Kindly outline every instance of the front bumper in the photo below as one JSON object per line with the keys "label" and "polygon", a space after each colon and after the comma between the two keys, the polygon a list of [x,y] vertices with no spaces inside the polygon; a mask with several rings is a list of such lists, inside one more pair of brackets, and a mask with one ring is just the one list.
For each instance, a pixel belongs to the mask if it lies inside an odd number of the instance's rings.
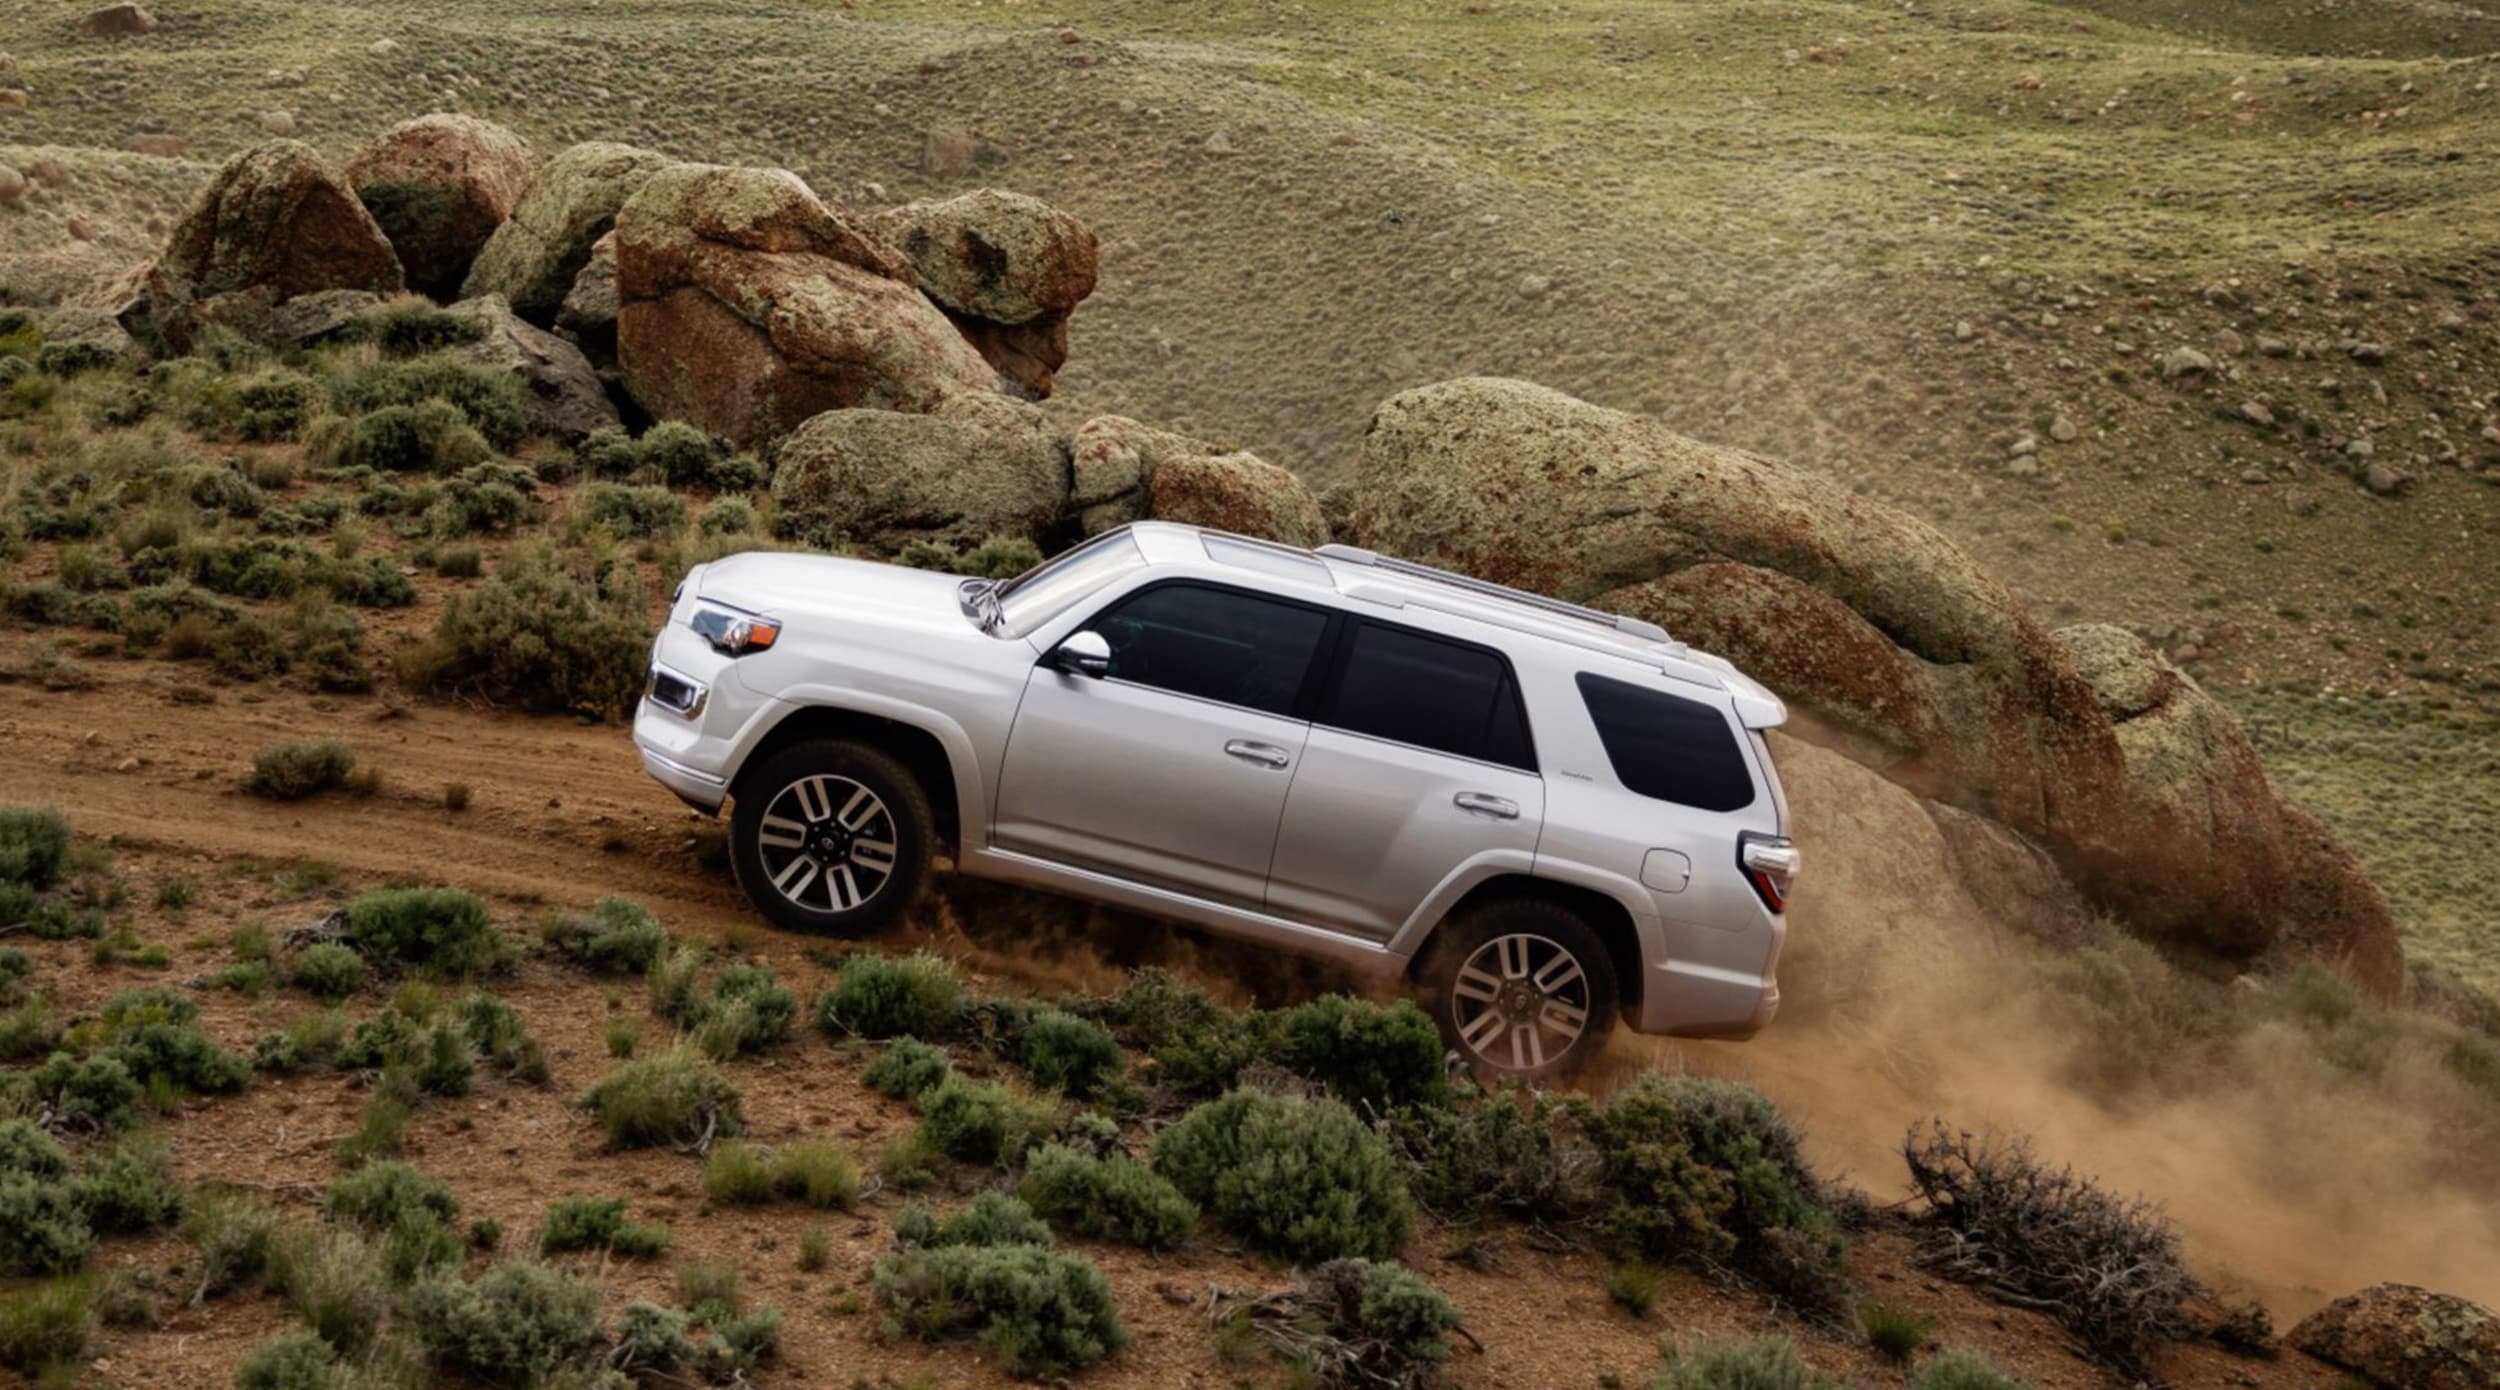
{"label": "front bumper", "polygon": [[[637,740],[645,770],[655,779],[692,807],[708,814],[717,814],[727,796],[725,779],[678,762],[640,741],[639,731]],[[656,712],[649,710],[647,704],[637,717],[638,730],[643,719]]]}

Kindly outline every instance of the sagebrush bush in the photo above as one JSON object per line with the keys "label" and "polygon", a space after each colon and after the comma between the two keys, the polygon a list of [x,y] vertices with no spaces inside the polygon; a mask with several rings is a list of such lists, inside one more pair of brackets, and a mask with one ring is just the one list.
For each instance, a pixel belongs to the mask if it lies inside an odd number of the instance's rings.
{"label": "sagebrush bush", "polygon": [[69,821],[56,807],[13,807],[0,809],[0,882],[38,891],[49,889],[58,881],[73,837]]}
{"label": "sagebrush bush", "polygon": [[1413,1390],[1432,1383],[1451,1354],[1449,1337],[1463,1322],[1458,1307],[1420,1276],[1398,1263],[1348,1258],[1329,1261],[1310,1271],[1295,1289],[1244,1304],[1233,1313],[1235,1323],[1291,1361],[1299,1377],[1316,1386],[1380,1387]]}
{"label": "sagebrush bush", "polygon": [[506,1075],[531,1084],[542,1084],[550,1078],[550,1067],[543,1047],[528,1031],[517,1009],[507,1002],[482,991],[472,991],[462,998],[454,1011],[461,1032],[476,1053]]}
{"label": "sagebrush bush", "polygon": [[920,1098],[924,1134],[933,1150],[965,1163],[1014,1163],[1033,1145],[1050,1136],[1056,1121],[1049,1107],[999,1085],[974,1084],[953,1074]]}
{"label": "sagebrush bush", "polygon": [[979,1193],[962,1209],[941,1219],[926,1203],[916,1201],[906,1206],[893,1220],[898,1243],[917,1246],[982,1246],[1027,1245],[1047,1247],[1055,1244],[1052,1230],[1022,1199],[993,1191]]}
{"label": "sagebrush bush", "polygon": [[738,963],[718,972],[708,993],[699,987],[701,954],[693,948],[681,948],[653,965],[649,981],[655,1013],[690,1033],[698,1047],[717,1061],[760,1052],[785,1040],[799,1009],[797,995],[777,983],[770,969]]}
{"label": "sagebrush bush", "polygon": [[126,1139],[102,1150],[90,1152],[82,1169],[69,1181],[72,1202],[90,1228],[101,1234],[125,1234],[153,1230],[171,1223],[179,1213],[180,1202],[172,1180],[170,1158],[163,1143],[143,1137]]}
{"label": "sagebrush bush", "polygon": [[1917,1368],[1906,1383],[1905,1390],[2030,1390],[2027,1383],[2004,1372],[1980,1355],[1968,1351],[1948,1350],[1931,1358]]}
{"label": "sagebrush bush", "polygon": [[635,1223],[625,1220],[627,1204],[625,1198],[567,1197],[550,1203],[539,1235],[540,1252],[550,1254],[570,1251],[605,1250],[624,1256],[651,1256],[664,1252],[673,1241],[668,1227],[655,1223]]}
{"label": "sagebrush bush", "polygon": [[1080,1258],[1033,1245],[957,1245],[907,1250],[878,1263],[872,1275],[873,1288],[907,1334],[930,1341],[969,1337],[985,1345],[1019,1375],[1065,1375],[1106,1358],[1128,1342],[1107,1279],[1096,1266]]}
{"label": "sagebrush bush", "polygon": [[182,1233],[200,1253],[204,1287],[212,1294],[256,1286],[270,1271],[281,1229],[278,1215],[258,1199],[242,1193],[215,1189],[194,1192],[183,1205]]}
{"label": "sagebrush bush", "polygon": [[180,1092],[227,1093],[241,1089],[251,1080],[249,1061],[215,1043],[196,1027],[199,1005],[189,996],[170,989],[152,988],[122,992],[107,1000],[100,1014],[100,1033],[110,1058],[119,1062],[134,1083],[145,1092],[161,1087]]}
{"label": "sagebrush bush", "polygon": [[684,501],[664,487],[595,482],[584,485],[576,500],[584,520],[622,539],[671,535],[685,526],[686,516]]}
{"label": "sagebrush bush", "polygon": [[1523,1221],[1571,1222],[1588,1214],[1600,1201],[1598,1158],[1587,1144],[1567,1135],[1561,1104],[1540,1093],[1468,1095],[1461,1104],[1410,1106],[1391,1112],[1378,1126],[1406,1164],[1410,1192],[1420,1206],[1448,1221],[1481,1221],[1497,1215]]}
{"label": "sagebrush bush", "polygon": [[541,1263],[515,1260],[495,1268],[471,1284],[445,1280],[423,1283],[411,1292],[407,1316],[417,1337],[440,1367],[496,1384],[541,1385],[563,1370],[580,1366],[600,1342],[602,1297],[597,1287]]}
{"label": "sagebrush bush", "polygon": [[1883,1301],[1867,1301],[1858,1307],[1858,1324],[1870,1347],[1893,1363],[1905,1363],[1927,1343],[1934,1319],[1905,1306]]}
{"label": "sagebrush bush", "polygon": [[95,1237],[67,1186],[56,1179],[42,1179],[17,1171],[0,1173],[0,1277],[17,1278],[74,1272],[84,1267],[95,1247]]}
{"label": "sagebrush bush", "polygon": [[706,1159],[705,1190],[717,1200],[752,1203],[780,1198],[822,1208],[851,1209],[864,1189],[860,1163],[849,1152],[826,1140],[800,1140],[769,1149],[740,1141],[716,1145]]}
{"label": "sagebrush bush", "polygon": [[290,982],[325,1003],[335,1003],[354,994],[364,983],[366,968],[363,957],[350,947],[334,942],[318,942],[302,950],[289,969]]}
{"label": "sagebrush bush", "polygon": [[1153,1166],[1226,1230],[1279,1257],[1311,1263],[1344,1256],[1383,1258],[1393,1255],[1412,1231],[1410,1202],[1396,1162],[1383,1141],[1338,1101],[1299,1099],[1240,1089],[1197,1107],[1154,1139]]}
{"label": "sagebrush bush", "polygon": [[1812,1371],[1799,1356],[1794,1342],[1784,1337],[1770,1337],[1743,1344],[1702,1342],[1687,1350],[1671,1352],[1666,1367],[1651,1384],[1651,1390],[1845,1390],[1841,1384]]}
{"label": "sagebrush bush", "polygon": [[235,1390],[334,1390],[337,1353],[322,1337],[309,1333],[283,1334],[256,1345],[237,1368]]}
{"label": "sagebrush bush", "polygon": [[346,785],[357,764],[356,754],[348,743],[340,739],[284,740],[266,745],[255,754],[253,768],[243,785],[253,796],[282,801],[299,800]]}
{"label": "sagebrush bush", "polygon": [[1035,1085],[1080,1098],[1093,1096],[1121,1073],[1125,1060],[1115,1036],[1102,1024],[1052,1007],[1036,1010],[1014,1041],[1013,1056]]}
{"label": "sagebrush bush", "polygon": [[492,926],[485,902],[475,894],[447,888],[372,889],[353,900],[345,911],[344,940],[369,958],[377,958],[455,978],[468,978],[501,970],[510,963],[510,946]]}
{"label": "sagebrush bush", "polygon": [[698,1050],[682,1045],[650,1058],[625,1062],[594,1085],[584,1099],[615,1147],[703,1146],[713,1139],[736,1137],[742,1125],[740,1093]]}
{"label": "sagebrush bush", "polygon": [[453,431],[468,428],[467,418],[455,405],[437,399],[419,403],[386,405],[356,415],[348,426],[340,458],[347,466],[391,473],[402,473],[432,469],[445,440]]}
{"label": "sagebrush bush", "polygon": [[1447,1049],[1430,1017],[1412,1001],[1402,1000],[1387,1008],[1341,995],[1327,995],[1282,1013],[1276,1024],[1276,1061],[1291,1070],[1326,1085],[1341,1100],[1361,1114],[1382,1114],[1399,1107],[1447,1103],[1450,1093],[1444,1061]]}
{"label": "sagebrush bush", "polygon": [[236,381],[225,415],[228,427],[245,440],[265,442],[295,438],[311,415],[320,397],[316,383],[304,374],[276,367]]}
{"label": "sagebrush bush", "polygon": [[459,1242],[453,1233],[460,1206],[447,1184],[402,1162],[372,1161],[334,1181],[323,1197],[323,1210],[334,1218],[361,1228],[381,1240],[392,1276],[402,1281],[459,1259]]}
{"label": "sagebrush bush", "polygon": [[70,1168],[69,1155],[53,1135],[29,1118],[0,1119],[0,1173],[15,1173],[41,1179],[58,1179],[66,1176]]}
{"label": "sagebrush bush", "polygon": [[611,895],[598,901],[587,918],[565,919],[550,927],[545,938],[564,957],[583,968],[605,974],[647,974],[672,943],[668,932],[646,908],[628,899]]}
{"label": "sagebrush bush", "polygon": [[878,1039],[912,1036],[930,1039],[944,1039],[960,1028],[964,1012],[961,983],[952,966],[941,957],[922,952],[902,958],[863,953],[844,959],[833,986],[817,1001],[817,1020],[827,1033]]}
{"label": "sagebrush bush", "polygon": [[945,1049],[915,1037],[905,1036],[896,1039],[862,1073],[864,1082],[888,1097],[914,1101],[937,1087],[952,1073]]}
{"label": "sagebrush bush", "polygon": [[356,1352],[370,1344],[393,1299],[393,1271],[383,1252],[356,1230],[298,1222],[282,1228],[271,1250],[271,1275],[288,1302],[314,1335],[341,1352]]}
{"label": "sagebrush bush", "polygon": [[510,449],[520,441],[526,429],[522,387],[515,377],[448,353],[437,353],[401,361],[383,362],[339,383],[333,391],[340,412],[351,415],[398,406],[420,407],[431,401],[442,401],[456,408],[463,420],[498,449]]}
{"label": "sagebrush bush", "polygon": [[400,675],[412,687],[470,695],[535,711],[603,716],[631,707],[640,695],[651,632],[634,585],[612,574],[591,581],[577,576],[548,551],[527,551],[508,557],[496,577],[450,598],[431,638],[404,653]]}
{"label": "sagebrush bush", "polygon": [[96,1328],[91,1284],[84,1277],[69,1277],[14,1288],[0,1295],[0,1363],[40,1385],[68,1383],[62,1368],[74,1369],[84,1360]]}
{"label": "sagebrush bush", "polygon": [[1017,1188],[1017,1196],[1057,1229],[1159,1249],[1172,1249],[1188,1241],[1198,1222],[1198,1208],[1166,1178],[1123,1154],[1100,1157],[1056,1143],[1041,1146],[1028,1156],[1024,1175]]}

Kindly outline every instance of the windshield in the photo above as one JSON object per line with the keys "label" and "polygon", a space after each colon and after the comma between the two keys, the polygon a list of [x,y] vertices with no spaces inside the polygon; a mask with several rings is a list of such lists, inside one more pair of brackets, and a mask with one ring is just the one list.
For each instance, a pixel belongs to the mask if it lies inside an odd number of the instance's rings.
{"label": "windshield", "polygon": [[1009,636],[1023,637],[1080,598],[1125,573],[1145,565],[1145,558],[1127,529],[1107,533],[1003,583],[995,590],[1001,613],[1000,629]]}

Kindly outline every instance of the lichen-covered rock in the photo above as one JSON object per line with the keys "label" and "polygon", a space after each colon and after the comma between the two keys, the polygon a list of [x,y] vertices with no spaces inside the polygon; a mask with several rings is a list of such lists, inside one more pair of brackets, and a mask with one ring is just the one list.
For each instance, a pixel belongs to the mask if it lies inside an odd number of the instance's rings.
{"label": "lichen-covered rock", "polygon": [[603,372],[613,368],[616,357],[616,322],[619,302],[616,279],[615,237],[612,231],[598,240],[555,317],[556,331],[574,343]]}
{"label": "lichen-covered rock", "polygon": [[2405,1284],[2386,1283],[2338,1299],[2296,1325],[2290,1339],[2295,1348],[2356,1373],[2385,1390],[2487,1390],[2500,1384],[2500,1314],[2470,1301]]}
{"label": "lichen-covered rock", "polygon": [[2268,945],[2280,926],[2286,865],[2282,819],[2258,755],[2236,717],[2148,644],[2123,628],[2092,623],[2061,629],[2053,634],[2113,725],[2125,762],[2129,809],[2128,870],[2114,883],[2116,911],[2140,932],[2179,939],[2243,957]]}
{"label": "lichen-covered rock", "polygon": [[570,443],[598,429],[619,427],[621,421],[592,364],[574,344],[521,320],[503,297],[489,295],[455,304],[448,312],[470,319],[480,326],[479,338],[450,348],[453,353],[519,379],[527,429]]}
{"label": "lichen-covered rock", "polygon": [[153,351],[184,351],[198,326],[220,322],[248,332],[265,332],[273,305],[304,295],[339,288],[394,294],[404,287],[400,264],[387,238],[346,183],[308,146],[288,139],[255,146],[229,159],[211,179],[147,273],[137,296],[120,312],[123,326]]}
{"label": "lichen-covered rock", "polygon": [[1035,198],[983,188],[941,201],[915,203],[883,212],[872,221],[872,231],[908,256],[921,289],[934,300],[999,373],[1030,397],[1046,397],[1067,357],[1067,316],[1094,290],[1098,264],[1097,239],[1083,223]]}
{"label": "lichen-covered rock", "polygon": [[296,297],[274,307],[270,323],[270,338],[281,343],[311,344],[339,337],[387,302],[382,295],[362,290],[326,290]]}
{"label": "lichen-covered rock", "polygon": [[397,251],[409,288],[441,300],[456,296],[488,238],[509,218],[530,180],[531,160],[527,142],[507,128],[463,114],[434,113],[400,123],[358,154],[346,169],[347,178]]}
{"label": "lichen-covered rock", "polygon": [[848,540],[892,552],[921,539],[968,546],[993,536],[1032,537],[1062,513],[1069,483],[1066,444],[1037,408],[996,394],[967,392],[924,414],[871,409],[840,409],[811,417],[784,441],[777,455],[772,490],[782,533],[823,542]]}
{"label": "lichen-covered rock", "polygon": [[1079,425],[1071,440],[1071,502],[1087,535],[1135,520],[1150,518],[1180,521],[1307,546],[1323,544],[1330,532],[1315,498],[1291,472],[1254,456],[1116,416],[1101,416]]}
{"label": "lichen-covered rock", "polygon": [[119,36],[153,32],[158,26],[158,20],[147,10],[137,3],[117,3],[90,12],[79,21],[79,29],[84,34],[102,36]]}
{"label": "lichen-covered rock", "polygon": [[2369,873],[2324,823],[2297,807],[2280,807],[2288,878],[2282,892],[2283,912],[2277,946],[2336,966],[2357,985],[2383,1003],[2402,997],[2407,967],[2391,909]]}
{"label": "lichen-covered rock", "polygon": [[959,392],[992,394],[997,375],[917,288],[908,262],[823,203],[794,175],[784,170],[684,165],[654,175],[616,218],[618,361],[628,390],[653,417],[684,419],[747,448],[764,448],[816,414],[851,408],[925,413]]}
{"label": "lichen-covered rock", "polygon": [[1647,419],[1607,410],[1526,382],[1476,377],[1419,388],[1389,398],[1375,414],[1354,473],[1356,540],[1377,549],[1661,621],[1679,635],[1727,655],[1801,705],[1838,725],[1877,769],[1927,795],[1985,813],[2045,842],[2072,871],[2111,860],[2124,826],[2123,762],[2108,724],[2061,653],[2004,588],[1929,525],[1801,468],[1680,436]]}
{"label": "lichen-covered rock", "polygon": [[676,162],[664,155],[624,144],[593,142],[571,146],[539,166],[506,218],[476,255],[459,293],[465,298],[501,293],[522,317],[543,326],[550,323],[591,257],[595,244],[610,231],[620,208],[650,177]]}

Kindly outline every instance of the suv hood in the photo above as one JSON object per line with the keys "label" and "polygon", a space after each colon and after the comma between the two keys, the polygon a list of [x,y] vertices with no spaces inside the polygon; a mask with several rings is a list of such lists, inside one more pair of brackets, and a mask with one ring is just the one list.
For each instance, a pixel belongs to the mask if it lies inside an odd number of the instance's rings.
{"label": "suv hood", "polygon": [[775,552],[746,552],[699,567],[689,575],[688,583],[697,597],[746,611],[790,620],[814,616],[841,622],[968,632],[973,629],[959,602],[960,576],[888,564],[822,555]]}

